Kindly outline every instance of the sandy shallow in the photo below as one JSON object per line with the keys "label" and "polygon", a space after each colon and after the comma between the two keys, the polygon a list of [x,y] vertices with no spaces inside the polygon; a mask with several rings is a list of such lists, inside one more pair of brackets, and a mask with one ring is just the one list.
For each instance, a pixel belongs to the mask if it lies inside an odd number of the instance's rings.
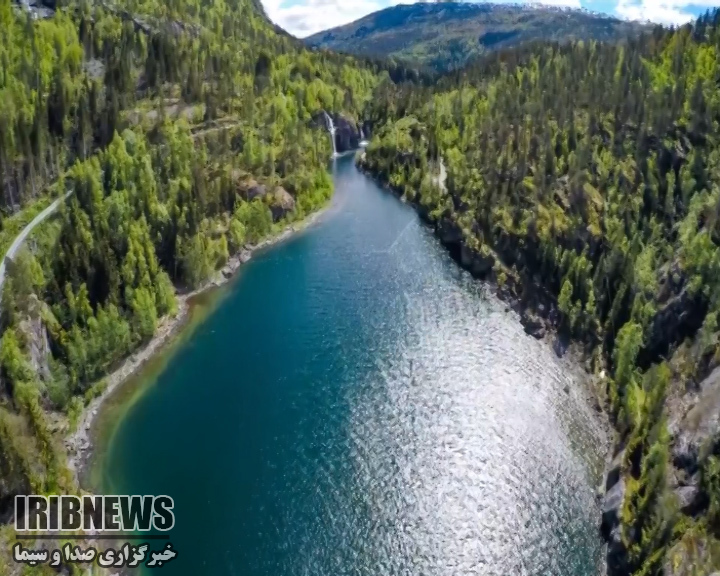
{"label": "sandy shallow", "polygon": [[176,294],[177,310],[174,316],[167,316],[162,319],[153,338],[141,348],[126,358],[118,368],[104,378],[108,383],[102,394],[93,400],[86,406],[78,423],[76,430],[67,437],[64,442],[68,457],[67,465],[79,484],[81,473],[90,460],[94,448],[93,425],[103,403],[125,382],[141,368],[150,359],[181,332],[190,317],[190,302],[193,297],[229,282],[242,265],[249,261],[256,252],[286,240],[317,222],[328,210],[328,206],[314,213],[303,221],[290,224],[278,234],[254,246],[248,246],[232,257],[224,268],[197,290],[187,293]]}

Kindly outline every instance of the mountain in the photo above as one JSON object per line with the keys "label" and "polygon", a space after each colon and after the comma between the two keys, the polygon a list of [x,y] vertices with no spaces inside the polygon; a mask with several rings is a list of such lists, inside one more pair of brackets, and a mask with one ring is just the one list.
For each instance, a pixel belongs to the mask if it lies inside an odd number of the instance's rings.
{"label": "mountain", "polygon": [[447,2],[399,5],[376,12],[349,24],[318,33],[305,39],[308,45],[336,51],[369,56],[390,56],[427,65],[438,70],[454,69],[462,66],[470,59],[489,51],[513,46],[533,40],[567,41],[573,39],[620,40],[643,29],[645,25],[585,11],[533,6]]}

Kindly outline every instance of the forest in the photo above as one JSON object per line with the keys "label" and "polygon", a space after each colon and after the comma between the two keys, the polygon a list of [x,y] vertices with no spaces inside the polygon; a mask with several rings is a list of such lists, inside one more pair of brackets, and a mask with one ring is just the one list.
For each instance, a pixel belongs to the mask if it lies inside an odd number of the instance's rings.
{"label": "forest", "polygon": [[[23,225],[53,199],[70,193],[57,215],[37,230],[8,267],[0,311],[0,521],[10,519],[14,494],[79,491],[62,443],[86,405],[103,390],[105,376],[153,337],[163,320],[177,312],[177,295],[201,287],[242,250],[325,206],[333,191],[326,164],[333,148],[319,117],[325,110],[373,126],[373,138],[360,164],[416,206],[463,265],[566,337],[581,343],[603,385],[607,408],[618,434],[615,460],[605,488],[621,498],[615,507],[604,506],[603,520],[610,575],[707,576],[720,568],[720,434],[696,435],[690,423],[704,416],[686,409],[718,394],[720,286],[720,12],[710,12],[694,24],[671,30],[658,27],[621,44],[536,42],[492,54],[434,82],[400,66],[312,50],[270,24],[257,0],[137,0],[60,2],[49,18],[38,18],[8,0],[0,0],[0,242],[3,252]],[[0,574],[13,573],[8,557],[10,529],[0,527]]]}
{"label": "forest", "polygon": [[[324,125],[316,121],[321,112],[338,113],[358,123],[375,88],[403,70],[367,61],[309,51],[298,41],[274,27],[254,0],[85,2],[60,2],[48,17],[39,17],[9,0],[0,0],[0,201],[0,245],[4,252],[22,227],[53,199],[69,193],[57,214],[36,229],[16,258],[7,264],[0,314],[0,522],[11,520],[14,494],[76,492],[79,488],[67,465],[64,438],[75,429],[84,407],[104,389],[104,377],[152,338],[164,318],[177,314],[177,296],[203,286],[244,247],[256,243],[325,206],[333,190],[326,163],[333,149]],[[12,530],[0,526],[0,574],[10,574],[18,568],[10,561]],[[34,573],[55,573],[49,568],[35,567]]]}
{"label": "forest", "polygon": [[607,478],[602,528],[607,541],[609,575],[709,575],[720,567],[720,435],[716,419],[708,422],[713,434],[699,435],[705,412],[715,410],[720,347],[718,337],[720,302],[720,157],[717,146],[720,133],[720,11],[713,11],[691,25],[672,30],[659,27],[621,45],[581,42],[565,45],[541,43],[499,53],[441,80],[436,87],[383,86],[371,109],[376,132],[361,165],[415,205],[462,264],[475,275],[495,281],[501,293],[534,312],[525,312],[526,326],[545,321],[566,337],[581,342],[596,374],[600,375],[610,415],[618,432],[614,466]]}

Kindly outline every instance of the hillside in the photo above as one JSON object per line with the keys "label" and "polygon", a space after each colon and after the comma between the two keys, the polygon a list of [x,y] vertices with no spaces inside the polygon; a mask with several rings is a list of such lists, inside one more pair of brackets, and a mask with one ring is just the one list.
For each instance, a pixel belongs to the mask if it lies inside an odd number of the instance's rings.
{"label": "hillside", "polygon": [[[331,113],[351,138],[375,89],[388,74],[349,57],[313,53],[293,37],[278,33],[255,0],[182,1],[166,3],[155,0],[65,3],[36,8],[0,0],[0,63],[0,253],[4,254],[24,227],[56,199],[68,195],[56,215],[33,230],[25,246],[7,265],[0,312],[0,575],[18,574],[22,567],[10,561],[12,531],[1,523],[11,520],[15,494],[72,493],[78,489],[70,461],[89,447],[68,442],[89,404],[106,388],[108,376],[131,355],[139,354],[175,316],[183,316],[183,300],[177,293],[200,288],[223,272],[229,275],[245,250],[310,215],[327,203],[333,189],[326,165],[333,149],[324,123],[316,120]],[[22,574],[57,573],[40,565]],[[63,573],[80,573],[69,566]]]}
{"label": "hillside", "polygon": [[471,59],[490,51],[518,45],[532,40],[567,41],[573,39],[619,40],[642,29],[642,25],[584,11],[525,6],[445,2],[394,6],[374,13],[352,23],[316,34],[305,39],[308,45],[347,53],[371,56],[388,56],[412,62],[418,62],[439,70],[458,68]]}
{"label": "hillside", "polygon": [[554,345],[560,355],[568,338],[583,343],[599,394],[617,431],[614,456],[603,484],[602,532],[607,541],[608,576],[707,576],[720,570],[720,207],[720,99],[716,84],[720,73],[720,9],[687,27],[644,34],[630,45],[577,43],[571,45],[527,46],[504,53],[502,67],[487,58],[424,93],[405,85],[374,100],[376,126],[361,164],[418,209],[461,264],[475,276],[490,280],[521,314],[527,332],[542,339],[550,326],[561,334]]}

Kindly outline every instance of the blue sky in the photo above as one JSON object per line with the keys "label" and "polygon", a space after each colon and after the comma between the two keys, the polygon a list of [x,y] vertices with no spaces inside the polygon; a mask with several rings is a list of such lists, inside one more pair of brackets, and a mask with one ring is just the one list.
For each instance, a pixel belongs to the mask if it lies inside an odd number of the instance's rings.
{"label": "blue sky", "polygon": [[[392,0],[262,0],[268,14],[275,22],[296,36],[303,37],[316,32],[353,21],[367,14],[392,5],[411,2],[407,0],[403,2]],[[541,0],[543,4],[587,9],[610,14],[623,18],[638,20],[647,20],[664,24],[679,24],[689,21],[709,8],[720,6],[720,0]],[[509,3],[505,0],[494,0],[498,3]]]}

